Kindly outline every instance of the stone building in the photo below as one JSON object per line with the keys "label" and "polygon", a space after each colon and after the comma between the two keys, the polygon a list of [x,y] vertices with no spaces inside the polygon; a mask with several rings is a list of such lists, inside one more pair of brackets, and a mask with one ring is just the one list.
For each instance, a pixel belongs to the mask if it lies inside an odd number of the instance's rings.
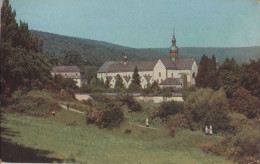
{"label": "stone building", "polygon": [[[119,75],[122,77],[124,85],[128,88],[131,83],[132,77],[135,67],[137,67],[139,74],[141,78],[141,84],[142,88],[146,88],[149,82],[151,85],[155,80],[161,88],[169,87],[178,89],[183,87],[185,85],[182,83],[186,82],[186,86],[189,87],[195,85],[195,78],[198,71],[198,67],[196,61],[192,58],[183,59],[179,59],[178,53],[178,48],[176,44],[176,40],[175,35],[173,35],[172,44],[170,50],[169,58],[167,59],[160,58],[156,60],[152,61],[138,61],[132,62],[128,61],[126,55],[122,61],[107,61],[101,66],[97,72],[97,78],[101,79],[105,81],[108,80],[110,87],[114,88],[116,80],[115,76]],[[187,80],[183,81],[185,75]]]}
{"label": "stone building", "polygon": [[86,74],[82,71],[76,66],[55,66],[53,67],[51,72],[52,76],[58,75],[62,75],[65,78],[69,78],[74,80],[75,82],[76,80],[76,85],[80,87],[83,85],[81,84],[87,84],[87,79]]}

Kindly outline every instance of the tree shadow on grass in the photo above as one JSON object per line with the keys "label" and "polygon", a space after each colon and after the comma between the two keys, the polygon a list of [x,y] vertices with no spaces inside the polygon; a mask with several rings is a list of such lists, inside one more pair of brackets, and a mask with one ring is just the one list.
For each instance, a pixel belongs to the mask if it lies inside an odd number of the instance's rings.
{"label": "tree shadow on grass", "polygon": [[8,136],[18,136],[16,135],[20,134],[2,126],[4,122],[5,124],[7,121],[3,116],[1,111],[0,116],[0,128],[1,134],[0,138],[1,140],[0,159],[4,162],[13,162],[40,163],[45,163],[62,162],[62,160],[61,159],[53,158],[46,157],[47,155],[52,153],[53,152],[42,150],[29,148],[11,142],[11,140],[4,138],[3,135]]}

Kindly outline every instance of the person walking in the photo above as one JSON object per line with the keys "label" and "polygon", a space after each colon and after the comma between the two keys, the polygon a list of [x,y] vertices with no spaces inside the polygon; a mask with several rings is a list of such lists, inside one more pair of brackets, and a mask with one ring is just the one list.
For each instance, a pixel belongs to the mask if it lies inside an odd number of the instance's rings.
{"label": "person walking", "polygon": [[146,127],[149,127],[149,121],[147,117],[146,120]]}
{"label": "person walking", "polygon": [[205,130],[205,135],[208,135],[209,131],[208,127],[206,125]]}
{"label": "person walking", "polygon": [[211,125],[209,128],[209,134],[212,135],[213,134],[213,130]]}
{"label": "person walking", "polygon": [[56,116],[54,115],[56,114],[54,110],[52,113],[52,116]]}

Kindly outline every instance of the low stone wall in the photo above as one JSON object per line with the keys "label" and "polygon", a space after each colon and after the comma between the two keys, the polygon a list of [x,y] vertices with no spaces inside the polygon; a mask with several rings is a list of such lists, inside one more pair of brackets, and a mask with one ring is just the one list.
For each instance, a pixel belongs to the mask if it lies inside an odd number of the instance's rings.
{"label": "low stone wall", "polygon": [[[159,103],[165,101],[184,101],[182,96],[174,96],[170,97],[156,96],[145,96],[137,95],[139,96],[134,96],[134,98],[138,101],[146,102],[150,102]],[[86,93],[75,93],[75,98],[80,101],[85,100],[92,99],[90,95]],[[115,96],[114,94],[110,94],[110,96]]]}
{"label": "low stone wall", "polygon": [[159,103],[165,101],[184,101],[183,98],[184,97],[169,97],[165,98],[162,96],[137,96],[134,98],[138,101],[149,102]]}
{"label": "low stone wall", "polygon": [[85,93],[75,93],[75,98],[80,101],[85,100],[92,99],[90,95]]}

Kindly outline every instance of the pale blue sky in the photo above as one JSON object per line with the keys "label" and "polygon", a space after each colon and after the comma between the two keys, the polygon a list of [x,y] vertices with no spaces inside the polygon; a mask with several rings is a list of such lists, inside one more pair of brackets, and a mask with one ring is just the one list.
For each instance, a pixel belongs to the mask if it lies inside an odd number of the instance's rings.
{"label": "pale blue sky", "polygon": [[29,28],[42,31],[65,35],[98,40],[136,48],[149,48],[170,47],[174,25],[176,29],[177,45],[181,47],[233,47],[260,46],[260,3],[256,0],[10,0],[12,7],[16,10],[17,16],[17,20],[21,19],[29,24]]}

